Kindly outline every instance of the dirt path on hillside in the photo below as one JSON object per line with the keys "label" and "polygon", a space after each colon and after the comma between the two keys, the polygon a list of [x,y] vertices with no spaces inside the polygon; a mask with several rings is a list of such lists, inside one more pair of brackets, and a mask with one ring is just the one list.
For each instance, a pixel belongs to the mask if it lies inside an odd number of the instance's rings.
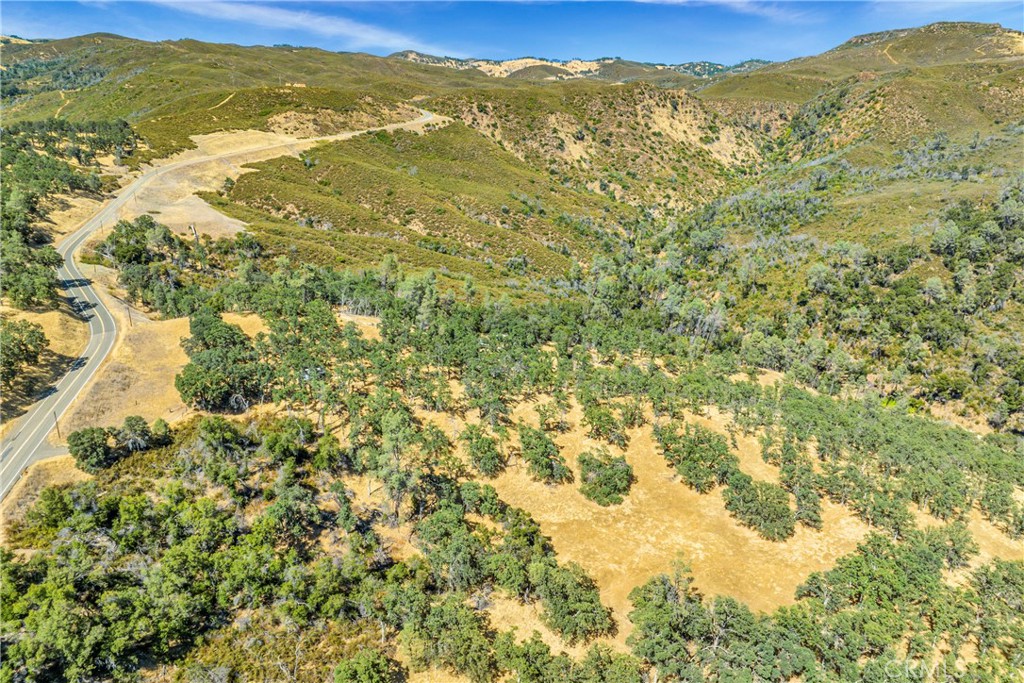
{"label": "dirt path on hillside", "polygon": [[70,104],[70,100],[65,96],[65,93],[62,89],[59,93],[62,101],[62,105],[58,109],[54,115],[54,119],[55,118],[59,117],[64,108],[69,104]]}
{"label": "dirt path on hillside", "polygon": [[[176,233],[191,236],[190,225],[194,225],[197,231],[215,238],[233,236],[246,228],[243,222],[218,212],[195,193],[221,190],[227,178],[235,180],[244,173],[252,171],[246,165],[283,156],[295,156],[322,141],[266,131],[250,130],[238,130],[191,136],[197,147],[153,163],[157,168],[181,161],[215,155],[231,154],[231,159],[214,159],[170,171],[155,179],[121,209],[120,219],[132,219],[143,214],[149,214]],[[421,133],[426,131],[428,125],[442,125],[449,120],[436,115],[433,120],[400,126],[408,130]]]}
{"label": "dirt path on hillside", "polygon": [[232,93],[219,103],[213,106],[208,109],[210,111],[215,110],[226,104],[228,102],[234,97],[236,93],[232,92]]}

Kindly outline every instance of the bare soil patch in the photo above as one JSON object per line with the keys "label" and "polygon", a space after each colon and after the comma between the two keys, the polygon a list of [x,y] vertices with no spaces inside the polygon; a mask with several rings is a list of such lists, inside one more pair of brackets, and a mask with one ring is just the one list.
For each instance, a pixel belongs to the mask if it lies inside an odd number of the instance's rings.
{"label": "bare soil patch", "polygon": [[209,160],[170,170],[154,179],[121,208],[120,218],[131,219],[143,214],[152,214],[159,221],[178,233],[190,233],[188,225],[194,225],[197,231],[215,237],[233,236],[245,228],[245,223],[223,215],[197,196],[197,192],[220,190],[226,178],[234,180],[249,169],[243,168],[246,164],[286,155],[295,155],[310,145],[290,136],[265,131],[243,130],[191,136],[197,147],[155,162],[158,167],[211,155],[232,154],[230,158]]}

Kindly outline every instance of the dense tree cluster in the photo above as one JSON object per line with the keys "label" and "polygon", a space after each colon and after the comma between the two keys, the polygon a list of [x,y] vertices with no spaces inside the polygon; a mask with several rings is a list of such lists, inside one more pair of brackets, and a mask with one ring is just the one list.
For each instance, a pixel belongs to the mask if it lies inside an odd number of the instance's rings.
{"label": "dense tree cluster", "polygon": [[0,90],[0,94],[4,99],[57,90],[71,90],[88,87],[102,81],[111,70],[98,64],[85,63],[65,57],[52,58],[27,58],[6,66],[4,82]]}
{"label": "dense tree cluster", "polygon": [[79,467],[86,472],[95,472],[108,467],[132,453],[147,450],[167,443],[169,436],[169,427],[164,419],[157,419],[151,427],[141,416],[127,416],[120,427],[103,428],[97,427],[88,427],[68,434],[68,449]]}
{"label": "dense tree cluster", "polygon": [[2,131],[4,141],[0,153],[0,237],[4,256],[0,269],[4,297],[19,309],[56,304],[58,283],[55,270],[61,263],[60,257],[33,225],[46,216],[45,200],[55,194],[79,192],[97,193],[101,188],[101,182],[96,172],[85,172],[82,166],[93,162],[96,153],[132,145],[136,136],[124,121],[109,122],[71,123],[57,118],[5,126]]}
{"label": "dense tree cluster", "polygon": [[[496,640],[485,613],[467,603],[467,596],[498,588],[525,601],[540,600],[545,620],[569,642],[584,642],[609,631],[612,623],[592,580],[576,565],[559,566],[549,542],[526,512],[505,505],[490,487],[454,481],[435,469],[410,461],[394,471],[351,453],[324,470],[315,464],[325,443],[308,421],[289,417],[271,423],[240,425],[215,416],[196,420],[167,438],[164,425],[151,428],[133,416],[117,429],[74,432],[75,457],[107,458],[93,464],[99,479],[78,486],[48,489],[14,533],[21,544],[45,549],[25,564],[4,553],[4,621],[16,627],[4,646],[4,672],[9,676],[63,680],[127,674],[149,658],[165,659],[211,630],[226,628],[237,609],[271,614],[303,627],[325,620],[346,622],[398,636],[419,663],[448,668],[483,682],[521,665],[496,655]],[[415,476],[414,501],[398,510],[414,524],[416,544],[424,553],[402,563],[391,558],[373,526],[377,513],[393,514],[390,493],[381,509],[343,504],[332,515],[327,504],[349,499],[343,485],[317,489],[316,482],[369,468],[389,487],[388,472]],[[365,653],[337,667],[337,680],[366,680],[357,676],[384,675],[398,666],[380,654]],[[394,405],[380,416],[387,436],[379,445],[385,452],[399,422]],[[175,477],[148,493],[136,488],[167,467]],[[218,486],[231,490],[227,509],[211,496]],[[469,513],[490,519],[487,527],[470,521]],[[255,505],[261,510],[255,517],[240,514]],[[85,572],[65,571],[69,560]],[[331,538],[329,553],[316,539]]]}
{"label": "dense tree cluster", "polygon": [[542,430],[521,423],[518,430],[522,456],[534,477],[548,483],[560,483],[572,480],[574,476],[559,452],[559,448],[549,436]]}
{"label": "dense tree cluster", "polygon": [[117,223],[110,234],[90,256],[116,268],[118,272],[118,281],[124,288],[130,300],[152,307],[170,316],[190,315],[201,307],[210,295],[211,286],[224,279],[224,272],[259,254],[260,246],[250,235],[243,233],[234,238],[211,240],[205,235],[198,241],[181,238],[146,214],[132,221],[122,220]]}
{"label": "dense tree cluster", "polygon": [[739,469],[738,458],[730,450],[726,439],[721,435],[699,425],[686,424],[681,434],[676,424],[670,423],[655,428],[655,435],[665,457],[676,469],[688,485],[701,493],[707,493],[725,483],[723,494],[726,507],[741,523],[754,529],[763,537],[769,540],[782,541],[794,534],[796,518],[791,510],[787,491],[771,482],[756,481]]}
{"label": "dense tree cluster", "polygon": [[12,319],[8,316],[0,316],[0,356],[3,360],[0,364],[0,384],[8,389],[25,369],[37,363],[47,347],[48,341],[40,325],[29,321]]}
{"label": "dense tree cluster", "polygon": [[227,324],[218,316],[205,307],[190,318],[190,336],[183,346],[191,361],[175,379],[175,385],[185,403],[207,410],[244,410],[252,402],[265,396],[262,382],[267,374],[257,355],[253,341],[236,325]]}
{"label": "dense tree cluster", "polygon": [[597,451],[581,453],[578,459],[581,473],[581,482],[580,491],[587,498],[603,506],[621,503],[629,491],[634,480],[632,468],[623,456],[613,456],[603,447]]}
{"label": "dense tree cluster", "polygon": [[499,474],[505,468],[505,461],[494,438],[488,436],[480,425],[469,424],[459,437],[465,445],[472,466],[484,476],[493,477]]}
{"label": "dense tree cluster", "polygon": [[[98,482],[47,493],[14,537],[43,549],[28,561],[4,560],[12,597],[3,619],[14,626],[3,660],[11,673],[71,679],[133,670],[141,661],[170,660],[180,651],[203,652],[199,634],[231,641],[245,637],[233,624],[239,610],[295,624],[301,633],[340,624],[383,641],[382,656],[369,654],[338,667],[338,676],[377,675],[397,668],[387,647],[398,642],[413,666],[440,666],[483,682],[508,673],[527,679],[637,680],[646,666],[666,680],[755,675],[776,680],[798,675],[865,678],[889,661],[916,667],[930,646],[949,636],[980,647],[971,675],[998,672],[1010,658],[1019,565],[992,562],[977,570],[964,598],[984,619],[921,611],[920,605],[960,604],[940,578],[975,552],[960,520],[974,504],[1009,532],[1021,534],[1022,509],[1012,489],[1024,482],[1018,446],[1004,434],[981,439],[889,405],[877,397],[839,399],[790,386],[778,389],[726,378],[742,366],[714,327],[709,307],[680,314],[698,332],[679,334],[660,313],[661,303],[611,306],[601,296],[629,297],[618,285],[587,304],[573,298],[515,307],[501,301],[469,302],[438,290],[436,277],[402,274],[392,262],[375,271],[345,273],[279,260],[267,267],[249,260],[236,243],[227,253],[240,272],[234,279],[211,274],[184,345],[191,359],[177,381],[185,399],[212,410],[233,411],[267,400],[309,414],[240,425],[214,415],[180,428],[172,445],[144,451],[145,424],[76,436],[98,470]],[[798,605],[760,616],[723,597],[709,602],[695,595],[685,575],[657,578],[633,594],[633,659],[595,646],[579,664],[549,651],[539,639],[497,633],[485,610],[491,590],[539,606],[543,621],[567,642],[585,642],[615,627],[592,581],[578,566],[561,564],[535,521],[468,477],[469,467],[487,476],[499,473],[513,447],[538,477],[558,486],[568,468],[550,434],[564,425],[572,396],[582,405],[584,426],[617,449],[629,442],[616,439],[650,419],[665,456],[688,484],[703,492],[721,491],[735,517],[768,538],[785,538],[798,523],[820,528],[820,497],[847,505],[880,531],[863,551],[831,572],[809,578]],[[780,485],[754,481],[741,471],[725,437],[687,421],[684,411],[700,411],[710,404],[733,416],[737,429],[762,430],[763,456],[780,467]],[[609,450],[581,463],[581,486],[610,501],[628,491],[628,464]],[[483,420],[454,439],[417,414],[477,410]],[[110,257],[137,263],[147,231],[124,228],[111,243]],[[369,340],[336,316],[340,308],[379,315],[381,340]],[[270,330],[251,339],[219,315],[227,309],[260,313]],[[406,528],[417,554],[397,562],[382,539],[381,525]],[[510,422],[513,406],[542,394],[553,397],[538,404],[539,428]],[[911,503],[952,524],[937,531],[915,531]],[[857,557],[891,557],[884,569],[859,568]],[[368,490],[361,504],[345,482],[363,476]],[[895,647],[907,633],[920,646],[910,654]],[[62,571],[70,557],[84,567],[79,574]],[[90,639],[60,637],[88,631]],[[881,597],[863,598],[866,586]]]}
{"label": "dense tree cluster", "polygon": [[[649,411],[660,418],[653,429],[666,457],[690,486],[704,493],[728,483],[738,464],[723,436],[685,421],[680,410],[716,405],[732,414],[741,429],[765,428],[776,442],[766,444],[765,457],[782,468],[781,487],[791,495],[792,521],[818,528],[822,496],[849,506],[863,519],[898,536],[913,525],[908,505],[914,504],[942,519],[960,519],[976,500],[984,512],[1011,534],[1022,533],[1024,507],[1006,491],[1024,480],[1015,440],[996,435],[980,441],[967,433],[909,415],[897,405],[870,394],[860,399],[836,399],[789,387],[779,391],[721,379],[738,368],[734,356],[720,351],[695,362],[690,356],[691,343],[659,323],[647,328],[644,317],[624,310],[625,318],[611,325],[599,302],[587,307],[571,300],[514,309],[500,302],[480,306],[430,292],[430,277],[409,276],[401,283],[389,271],[343,274],[280,262],[272,274],[249,268],[244,284],[228,280],[210,301],[259,312],[271,325],[271,334],[252,340],[204,312],[193,321],[201,332],[185,347],[196,356],[177,381],[193,404],[205,373],[215,376],[218,400],[204,405],[234,410],[254,401],[272,400],[313,407],[322,417],[354,418],[362,436],[369,433],[361,415],[371,386],[399,389],[424,406],[452,411],[474,406],[486,420],[460,437],[473,468],[489,476],[499,473],[509,451],[484,430],[491,426],[503,441],[512,404],[560,386],[574,386],[584,406],[584,424],[591,428],[613,420],[613,432],[623,434]],[[552,482],[567,481],[571,473],[546,430],[520,425],[519,452],[535,477]],[[381,342],[368,342],[330,313],[330,301],[382,316]],[[791,526],[777,489],[755,488],[734,505],[765,505],[765,515],[778,518],[783,531]],[[670,376],[642,362],[595,363],[594,355],[610,358],[658,356],[675,375]],[[555,429],[565,412],[554,402],[539,404],[544,424]],[[465,399],[456,400],[447,388],[450,378],[463,382]],[[820,463],[815,468],[806,454],[812,440]],[[221,331],[206,340],[202,325]]]}
{"label": "dense tree cluster", "polygon": [[[812,575],[799,590],[800,602],[767,615],[754,613],[730,597],[705,598],[694,588],[685,567],[652,580],[632,593],[634,609],[630,616],[636,629],[630,638],[635,654],[655,666],[665,680],[731,680],[753,677],[765,680],[804,680],[911,681],[939,673],[950,680],[999,680],[1013,669],[1019,652],[1020,615],[1009,616],[1024,597],[1024,570],[1019,562],[995,561],[972,572],[964,588],[955,588],[944,582],[943,571],[963,566],[977,550],[961,525],[913,533],[899,545],[881,535],[871,535],[855,553],[840,560],[835,569]],[[955,662],[967,644],[978,648],[979,657],[966,667]],[[940,641],[949,644],[950,655],[936,661],[932,657]]]}

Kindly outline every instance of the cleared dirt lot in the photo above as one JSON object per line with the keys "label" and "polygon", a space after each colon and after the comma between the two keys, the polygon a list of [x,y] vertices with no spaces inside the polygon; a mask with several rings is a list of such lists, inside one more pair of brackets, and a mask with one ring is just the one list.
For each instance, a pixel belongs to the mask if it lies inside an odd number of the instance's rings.
{"label": "cleared dirt lot", "polygon": [[[222,215],[194,193],[204,191],[215,191],[221,189],[226,178],[236,179],[243,173],[252,171],[244,165],[288,155],[295,156],[319,142],[301,137],[318,133],[297,114],[282,117],[275,132],[250,130],[228,131],[190,137],[198,147],[155,162],[158,167],[211,155],[231,154],[230,159],[215,159],[168,171],[152,182],[124,207],[120,217],[130,219],[147,212],[179,234],[189,231],[189,225],[194,225],[197,231],[216,237],[232,236],[245,228],[244,222]],[[438,116],[431,121],[402,126],[418,132],[447,123],[449,119]],[[378,125],[375,119],[369,118],[351,125],[370,127]],[[403,111],[403,118],[414,119],[416,110]],[[340,132],[338,140],[353,136]]]}
{"label": "cleared dirt lot", "polygon": [[246,227],[242,222],[219,213],[194,193],[202,191],[215,191],[222,187],[226,178],[237,179],[245,170],[245,164],[289,154],[290,149],[257,150],[268,145],[290,144],[294,146],[292,153],[297,154],[301,147],[296,138],[263,131],[233,131],[192,137],[199,147],[155,163],[159,167],[179,161],[215,154],[239,152],[229,160],[220,159],[194,164],[167,172],[156,178],[127,203],[121,213],[121,218],[130,219],[147,213],[177,233],[189,232],[188,225],[194,225],[197,231],[216,237],[232,236]]}

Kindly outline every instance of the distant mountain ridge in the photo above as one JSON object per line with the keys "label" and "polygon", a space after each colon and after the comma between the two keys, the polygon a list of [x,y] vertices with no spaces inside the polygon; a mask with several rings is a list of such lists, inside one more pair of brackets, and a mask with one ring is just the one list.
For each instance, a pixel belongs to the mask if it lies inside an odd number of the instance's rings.
{"label": "distant mountain ridge", "polygon": [[671,64],[646,63],[614,58],[555,60],[532,57],[524,57],[506,60],[442,57],[407,50],[391,54],[388,58],[460,70],[477,70],[489,76],[499,78],[530,78],[542,80],[566,80],[586,78],[598,80],[633,80],[647,76],[668,75],[675,73],[700,79],[709,79],[727,74],[748,72],[773,63],[766,60],[752,59],[733,65],[727,65],[706,61]]}

